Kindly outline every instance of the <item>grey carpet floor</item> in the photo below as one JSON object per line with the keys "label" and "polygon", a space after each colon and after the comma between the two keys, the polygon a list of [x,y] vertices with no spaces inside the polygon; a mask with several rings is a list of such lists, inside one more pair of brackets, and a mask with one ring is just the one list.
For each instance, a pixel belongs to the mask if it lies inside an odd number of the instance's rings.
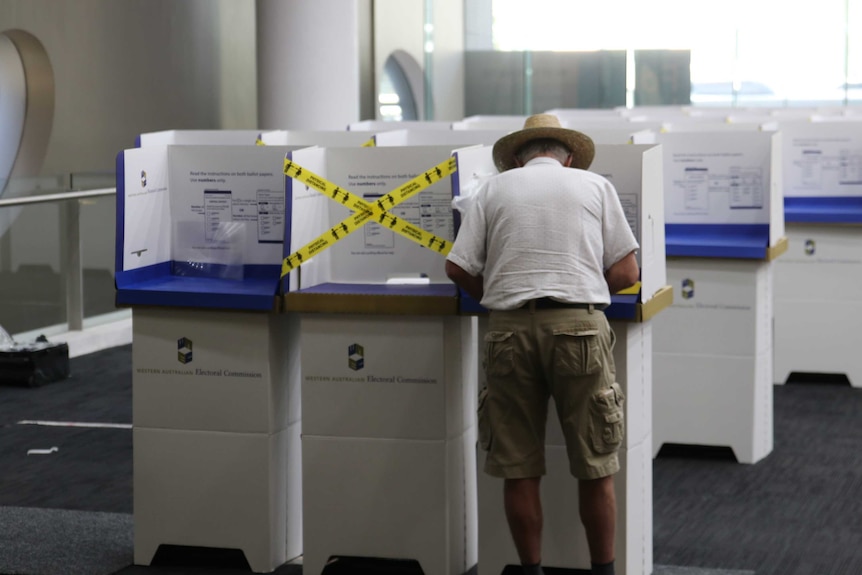
{"label": "grey carpet floor", "polygon": [[12,575],[109,575],[133,562],[132,515],[125,514],[14,507],[0,507],[0,573]]}
{"label": "grey carpet floor", "polygon": [[[654,460],[654,575],[862,575],[862,405],[862,389],[824,384],[794,385],[775,386],[775,445],[772,454],[753,466],[702,454],[663,455]],[[131,345],[73,359],[71,379],[35,389],[0,387],[0,507],[0,552],[0,575],[108,575],[200,575],[204,573],[235,575],[226,571],[186,568],[149,568],[132,566],[132,471],[131,430],[123,429],[54,428],[19,425],[21,419],[121,423],[131,423]],[[57,452],[42,456],[27,455],[28,449],[58,447]],[[283,569],[283,575],[300,575],[299,565]]]}

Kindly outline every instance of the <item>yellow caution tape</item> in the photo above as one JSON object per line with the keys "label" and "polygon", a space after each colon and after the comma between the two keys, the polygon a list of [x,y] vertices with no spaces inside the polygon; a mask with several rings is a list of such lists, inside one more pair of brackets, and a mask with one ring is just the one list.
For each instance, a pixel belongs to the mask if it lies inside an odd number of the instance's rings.
{"label": "yellow caution tape", "polygon": [[429,249],[433,249],[446,256],[451,249],[451,242],[411,224],[387,211],[444,178],[449,176],[457,170],[457,162],[454,156],[421,174],[371,203],[289,160],[284,161],[284,174],[305,184],[355,212],[344,220],[284,259],[282,265],[281,277],[287,275],[290,271],[339,241],[372,220]]}

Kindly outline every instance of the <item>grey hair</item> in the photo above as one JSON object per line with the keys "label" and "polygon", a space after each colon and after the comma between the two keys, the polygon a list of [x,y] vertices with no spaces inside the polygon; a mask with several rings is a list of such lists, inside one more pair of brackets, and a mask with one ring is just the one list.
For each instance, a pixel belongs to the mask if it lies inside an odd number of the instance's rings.
{"label": "grey hair", "polygon": [[550,155],[562,163],[566,161],[570,151],[564,144],[557,140],[549,138],[542,138],[529,141],[519,148],[515,155],[520,165],[523,165],[535,157],[541,155]]}

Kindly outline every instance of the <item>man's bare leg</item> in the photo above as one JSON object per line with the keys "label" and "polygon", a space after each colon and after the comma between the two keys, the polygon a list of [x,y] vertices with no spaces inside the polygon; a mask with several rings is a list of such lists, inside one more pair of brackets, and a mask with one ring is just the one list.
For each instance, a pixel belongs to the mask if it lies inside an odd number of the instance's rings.
{"label": "man's bare leg", "polygon": [[511,534],[522,565],[538,565],[541,560],[541,543],[543,519],[540,491],[541,477],[519,479],[504,479],[504,507]]}
{"label": "man's bare leg", "polygon": [[591,480],[579,480],[579,509],[580,517],[585,529],[592,563],[601,565],[614,562],[615,552],[614,544],[616,521],[616,504],[613,475],[603,478]]}

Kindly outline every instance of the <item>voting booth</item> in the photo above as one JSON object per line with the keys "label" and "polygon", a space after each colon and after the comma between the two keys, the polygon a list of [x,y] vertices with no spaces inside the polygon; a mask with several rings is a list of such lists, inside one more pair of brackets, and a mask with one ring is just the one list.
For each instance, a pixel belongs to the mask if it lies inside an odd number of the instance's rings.
{"label": "voting booth", "polygon": [[774,381],[782,384],[795,374],[824,374],[845,375],[853,386],[862,388],[862,358],[858,351],[858,331],[857,318],[862,317],[862,292],[858,287],[862,281],[862,138],[858,122],[836,120],[825,123],[798,123],[782,126],[783,144],[783,184],[788,253],[777,262],[775,272],[775,326]]}
{"label": "voting booth", "polygon": [[[287,189],[293,203],[290,243],[298,248],[284,263],[299,284],[284,296],[286,311],[300,315],[303,484],[303,573],[318,574],[334,558],[353,558],[416,561],[426,574],[463,574],[476,564],[475,421],[476,318],[459,316],[457,290],[445,275],[443,250],[454,238],[451,202],[451,146],[412,146],[406,147],[312,148],[294,151],[287,157]],[[362,209],[377,209],[371,216],[362,216]]]}
{"label": "voting booth", "polygon": [[773,260],[786,249],[780,180],[780,137],[776,132],[742,131],[661,133],[657,137],[664,150],[667,277],[675,292],[673,305],[654,322],[653,450],[656,455],[664,444],[731,447],[739,463],[755,463],[770,453],[773,445],[772,372]]}
{"label": "voting booth", "polygon": [[254,572],[269,572],[302,553],[301,504],[298,319],[279,312],[280,270],[290,206],[286,204],[282,166],[287,147],[168,145],[155,144],[121,152],[117,158],[116,301],[133,309],[133,405],[134,563],[148,566],[162,545],[241,550]]}
{"label": "voting booth", "polygon": [[177,145],[254,145],[258,138],[260,132],[256,130],[162,130],[164,131],[151,132],[139,134],[136,138],[135,147],[143,147]]}
{"label": "voting booth", "polygon": [[[618,381],[626,396],[625,408],[626,436],[619,453],[621,470],[615,477],[617,505],[616,572],[627,575],[648,575],[652,573],[652,443],[651,434],[652,402],[652,318],[671,303],[672,293],[666,281],[664,248],[665,238],[662,186],[662,151],[658,145],[597,144],[595,158],[589,170],[605,176],[615,186],[629,223],[640,245],[638,260],[641,270],[641,282],[631,290],[612,296],[612,304],[605,311],[617,338],[614,353]],[[590,559],[584,531],[579,519],[577,482],[570,474],[562,431],[551,410],[546,438],[547,475],[542,480],[542,495],[544,504],[543,565],[551,568],[590,569]],[[509,565],[519,565],[519,560],[507,525],[502,498],[503,481],[483,473],[484,453],[480,450],[477,457],[479,570],[482,574],[498,575]],[[469,198],[487,178],[495,173],[490,146],[455,151],[460,168],[454,178],[457,196],[464,196],[457,204],[464,211],[469,209]],[[461,312],[477,316],[480,347],[487,328],[487,312],[476,302],[462,293]],[[484,374],[478,364],[475,373],[480,389],[484,384]]]}
{"label": "voting booth", "polygon": [[298,147],[318,146],[333,147],[373,146],[375,133],[370,131],[309,130],[272,130],[260,132],[258,145],[276,145]]}

